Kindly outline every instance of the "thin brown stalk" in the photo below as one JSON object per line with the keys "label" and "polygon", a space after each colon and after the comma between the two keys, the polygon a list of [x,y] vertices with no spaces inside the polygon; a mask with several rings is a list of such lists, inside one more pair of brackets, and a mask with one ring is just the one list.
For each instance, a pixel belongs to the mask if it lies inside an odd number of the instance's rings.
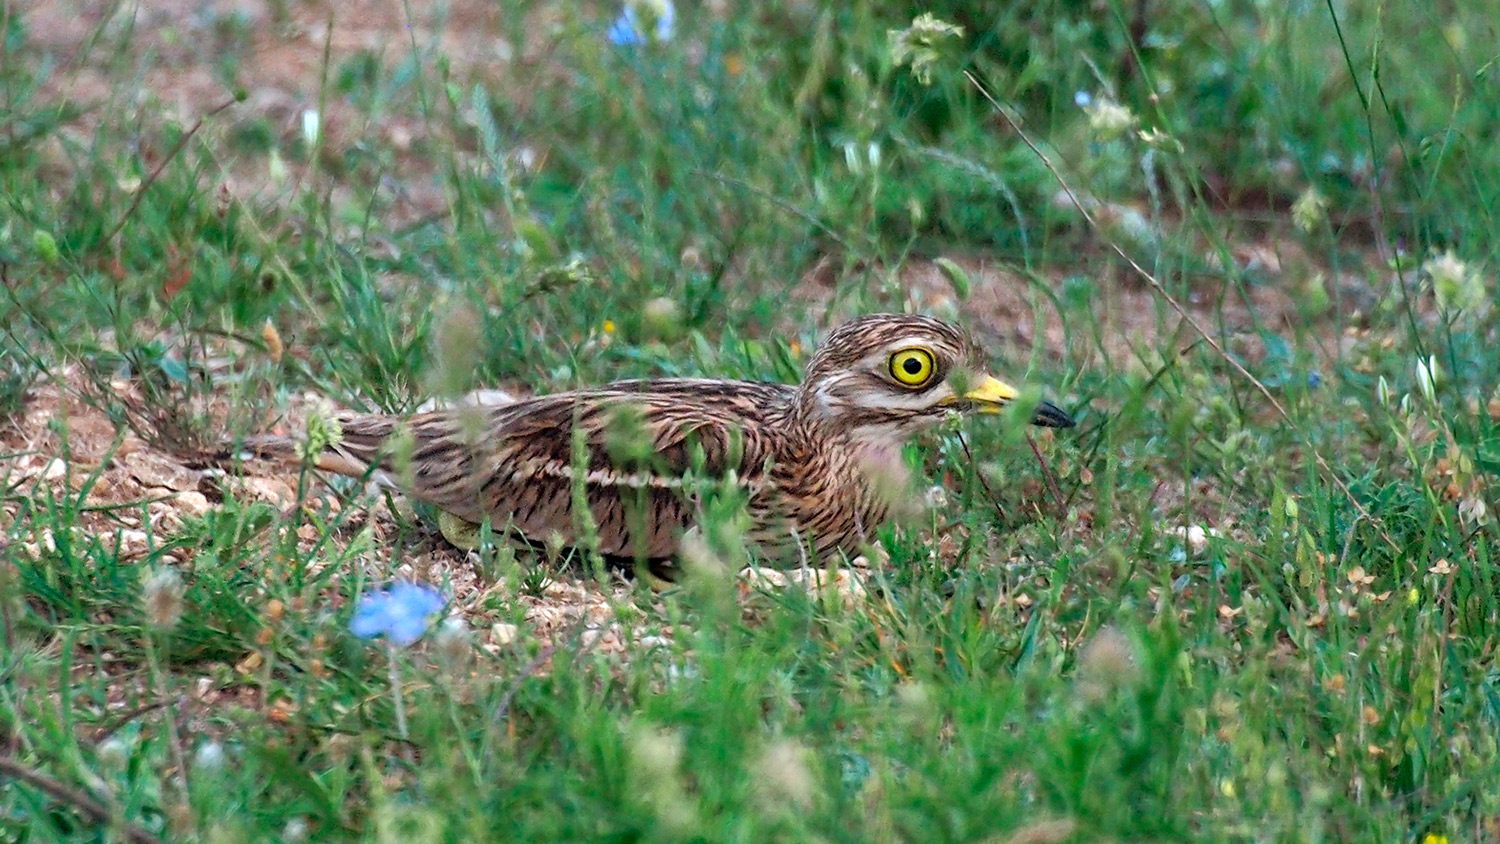
{"label": "thin brown stalk", "polygon": [[179,140],[175,146],[167,153],[136,190],[130,204],[118,222],[111,229],[102,242],[109,243],[118,235],[137,209],[145,194],[160,176],[166,167],[182,150],[208,119],[217,115],[242,100],[243,96],[237,93],[198,118]]}
{"label": "thin brown stalk", "polygon": [[102,824],[116,823],[127,840],[139,844],[165,844],[164,840],[138,826],[118,819],[108,806],[79,789],[72,787],[33,769],[11,756],[0,756],[0,776],[6,776],[27,784],[57,801],[73,808]]}
{"label": "thin brown stalk", "polygon": [[1054,473],[1050,469],[1034,438],[1028,434],[1026,439],[1040,467],[1044,477],[1060,511],[1066,509],[1066,500],[1061,492]]}

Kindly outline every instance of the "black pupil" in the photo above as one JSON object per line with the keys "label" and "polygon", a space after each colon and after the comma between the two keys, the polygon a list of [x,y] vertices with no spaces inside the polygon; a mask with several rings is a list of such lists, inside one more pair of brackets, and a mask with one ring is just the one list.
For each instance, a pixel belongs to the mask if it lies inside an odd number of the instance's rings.
{"label": "black pupil", "polygon": [[914,376],[918,375],[922,369],[922,363],[917,357],[909,357],[903,362],[902,367],[907,374]]}

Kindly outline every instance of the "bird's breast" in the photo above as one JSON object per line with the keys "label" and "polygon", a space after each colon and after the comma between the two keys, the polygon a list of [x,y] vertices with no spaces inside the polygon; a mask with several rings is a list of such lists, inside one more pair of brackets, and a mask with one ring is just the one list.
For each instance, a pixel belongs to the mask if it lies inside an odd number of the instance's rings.
{"label": "bird's breast", "polygon": [[855,554],[861,544],[873,540],[875,530],[888,519],[893,504],[908,493],[911,481],[899,445],[834,441],[814,441],[807,450],[785,456],[772,467],[770,482],[750,498],[755,527],[753,539],[763,552],[795,562],[799,559],[798,546],[808,546],[819,556],[839,551]]}
{"label": "bird's breast", "polygon": [[911,474],[903,457],[901,447],[894,443],[880,442],[854,444],[851,449],[854,467],[868,492],[890,504],[909,492],[911,485]]}

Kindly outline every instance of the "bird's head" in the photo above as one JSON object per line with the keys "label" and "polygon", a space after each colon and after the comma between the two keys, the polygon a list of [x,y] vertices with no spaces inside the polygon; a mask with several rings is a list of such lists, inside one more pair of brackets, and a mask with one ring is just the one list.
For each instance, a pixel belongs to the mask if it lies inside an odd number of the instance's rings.
{"label": "bird's head", "polygon": [[[1020,395],[1016,389],[987,373],[982,350],[965,331],[942,321],[924,316],[886,314],[859,317],[836,328],[824,340],[810,362],[799,395],[799,408],[811,418],[850,430],[859,439],[875,442],[899,442],[942,421],[951,412],[999,412]],[[1076,422],[1065,412],[1046,400],[1038,402],[1031,419],[1034,425],[1059,428],[1072,427]]]}

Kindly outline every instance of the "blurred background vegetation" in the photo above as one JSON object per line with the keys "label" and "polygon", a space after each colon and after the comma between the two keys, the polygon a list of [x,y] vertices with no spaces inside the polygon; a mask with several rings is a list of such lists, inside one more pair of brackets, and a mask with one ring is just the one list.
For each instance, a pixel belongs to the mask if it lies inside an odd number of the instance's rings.
{"label": "blurred background vegetation", "polygon": [[[1493,841],[1500,829],[1495,538],[1500,431],[1496,303],[1500,3],[1285,2],[683,3],[659,31],[660,2],[636,2],[636,43],[617,44],[622,5],[438,2],[5,3],[0,74],[0,764],[0,831],[7,840],[359,840],[1296,841]],[[548,392],[625,377],[702,375],[794,381],[823,328],[876,309],[925,311],[964,322],[1011,373],[1078,413],[1079,431],[1033,444],[1000,424],[920,443],[907,454],[923,483],[946,489],[917,520],[881,532],[890,560],[858,601],[705,587],[658,595],[539,560],[459,557],[350,488],[328,499],[304,476],[280,499],[203,476],[198,460],[224,436],[301,424],[312,394],[342,405],[399,411],[477,386]],[[397,575],[442,585],[458,624],[407,651],[373,649],[345,629],[354,599]],[[148,572],[181,571],[182,619],[161,630],[142,603]]]}

